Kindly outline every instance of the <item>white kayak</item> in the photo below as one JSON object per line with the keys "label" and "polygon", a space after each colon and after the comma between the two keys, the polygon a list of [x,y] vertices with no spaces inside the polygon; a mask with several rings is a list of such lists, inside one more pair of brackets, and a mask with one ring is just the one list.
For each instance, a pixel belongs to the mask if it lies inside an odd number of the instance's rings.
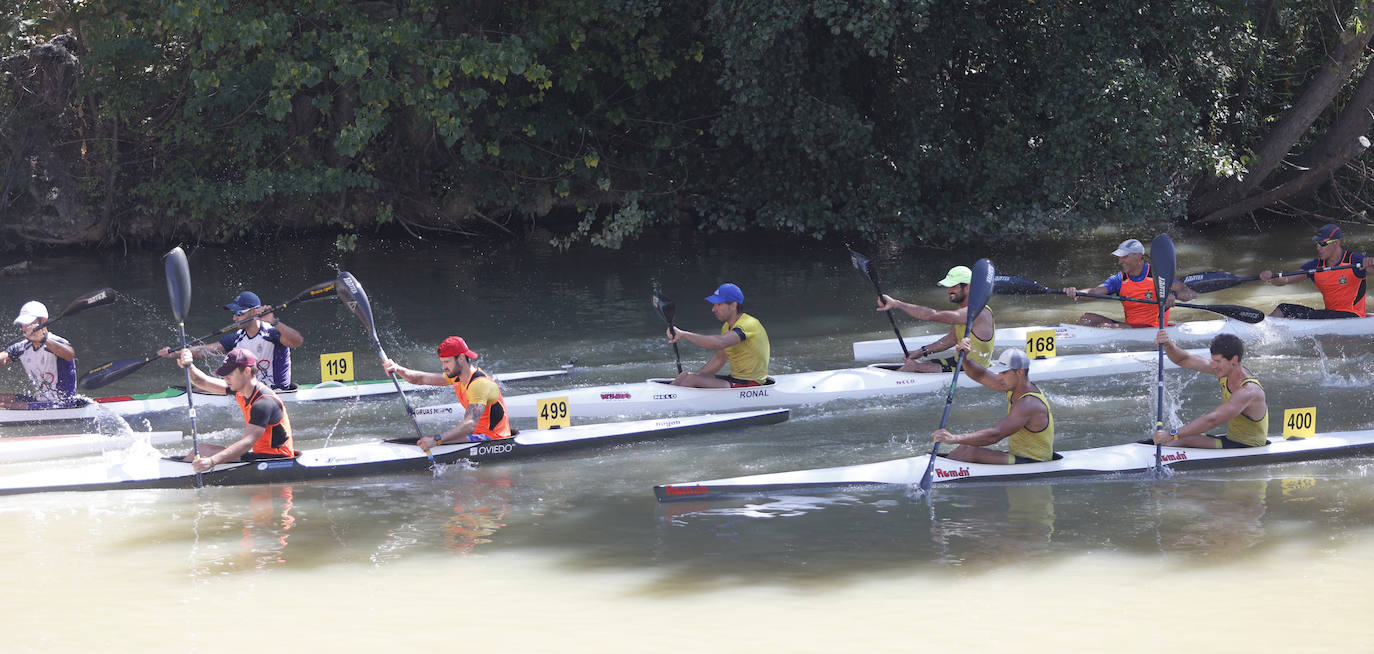
{"label": "white kayak", "polygon": [[[867,367],[776,375],[773,383],[754,387],[709,389],[672,386],[666,378],[623,384],[580,388],[506,397],[507,412],[513,418],[536,418],[541,401],[567,397],[569,416],[598,418],[663,414],[678,412],[704,412],[802,406],[844,399],[862,399],[882,396],[945,392],[951,380],[951,373],[908,373],[895,370],[898,364],[874,364]],[[1153,371],[1158,361],[1157,351],[1062,356],[1032,361],[1030,377],[1036,382]],[[463,414],[461,404],[449,404],[416,408],[416,415],[427,418],[454,418]],[[1205,350],[1189,350],[1196,355],[1207,356]],[[982,388],[978,384],[964,381],[965,385]],[[1165,358],[1165,367],[1176,367]]]}
{"label": "white kayak", "polygon": [[[462,460],[489,463],[564,452],[584,447],[607,446],[660,438],[670,438],[714,430],[780,423],[788,419],[788,410],[772,410],[575,426],[559,429],[523,431],[512,438],[480,442],[443,444],[432,449],[433,461],[416,445],[414,437],[304,450],[296,458],[263,460],[222,464],[199,476],[204,485],[230,485],[298,482],[304,480],[418,471],[430,468],[433,463],[446,464]],[[81,491],[147,488],[193,488],[197,480],[190,464],[179,459],[147,455],[113,463],[51,467],[40,471],[0,476],[0,494],[60,491]]]}
{"label": "white kayak", "polygon": [[[1230,332],[1248,341],[1316,335],[1374,335],[1374,317],[1342,319],[1305,320],[1270,317],[1256,324],[1224,319],[1183,322],[1168,328],[1171,338],[1178,343],[1205,343],[1218,334]],[[1114,328],[1090,327],[1073,324],[1061,324],[1057,326],[1038,326],[998,328],[995,333],[995,342],[1002,346],[1023,347],[1029,332],[1055,330],[1056,347],[1119,345],[1123,346],[1152,345],[1157,330],[1153,328]],[[901,345],[896,338],[853,342],[854,359],[860,361],[891,360],[902,357]],[[936,334],[904,336],[909,348],[919,348],[927,338],[937,338]]]}
{"label": "white kayak", "polygon": [[[13,409],[0,409],[0,424],[40,423],[73,420],[92,420],[113,415],[124,417],[187,408],[186,393],[183,388],[169,388],[159,393],[102,397],[86,399],[81,405],[65,408]],[[333,381],[316,384],[304,384],[293,390],[275,392],[285,402],[298,402],[354,399],[395,393],[395,386],[390,379],[348,382]],[[507,382],[546,378],[567,375],[568,370],[538,370],[494,374],[498,381]],[[194,401],[197,407],[236,407],[233,397],[196,391]],[[443,387],[419,386],[402,381],[401,387],[406,393],[432,391]]]}
{"label": "white kayak", "polygon": [[[928,465],[928,455],[872,463],[659,485],[654,488],[659,501],[666,501],[854,487],[913,487],[919,483]],[[932,481],[936,484],[961,483],[1007,483],[1096,475],[1147,472],[1155,467],[1155,445],[1129,443],[1120,445],[1056,452],[1056,459],[1047,462],[1009,465],[968,463],[937,457]],[[1374,429],[1323,434],[1302,439],[1287,440],[1272,438],[1267,446],[1218,450],[1163,447],[1162,463],[1173,471],[1270,464],[1374,454]]]}
{"label": "white kayak", "polygon": [[136,442],[145,441],[155,447],[183,442],[185,434],[179,431],[158,431],[154,432],[141,432],[107,435],[98,433],[9,437],[0,438],[0,463],[11,463],[96,454],[104,452],[125,449]]}

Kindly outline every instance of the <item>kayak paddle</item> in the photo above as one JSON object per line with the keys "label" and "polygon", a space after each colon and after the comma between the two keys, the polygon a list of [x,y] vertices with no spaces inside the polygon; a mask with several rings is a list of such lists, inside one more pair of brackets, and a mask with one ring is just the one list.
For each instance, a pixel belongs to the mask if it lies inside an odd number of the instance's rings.
{"label": "kayak paddle", "polygon": [[[871,282],[878,296],[878,301],[883,302],[883,294],[880,287],[876,271],[872,268],[870,260],[846,245],[853,266],[867,279]],[[897,325],[891,311],[886,312],[904,355],[904,359],[910,354]]]}
{"label": "kayak paddle", "polygon": [[[90,390],[97,389],[137,372],[149,363],[162,358],[155,352],[141,359],[116,360],[91,369],[80,378],[81,387]],[[269,306],[267,313],[282,310],[293,304],[334,297],[334,279],[310,287],[289,300],[278,305]],[[194,340],[198,342],[234,331],[257,317],[248,317]]]}
{"label": "kayak paddle", "polygon": [[74,316],[91,309],[113,304],[116,300],[117,294],[113,289],[106,287],[86,294],[74,300],[57,315],[41,323],[42,328],[46,328],[64,318]]}
{"label": "kayak paddle", "polygon": [[[189,309],[191,297],[191,283],[186,256],[181,247],[177,246],[164,256],[164,266],[172,312],[177,322],[182,349],[186,348],[187,344],[184,322]],[[199,458],[196,415],[193,398],[194,392],[189,365],[184,370],[186,382],[186,396],[191,427],[191,435],[193,447],[193,458]],[[203,486],[202,473],[195,473],[197,489]]]}
{"label": "kayak paddle", "polygon": [[[1227,272],[1214,271],[1210,272],[1196,273],[1185,276],[1182,280],[1185,285],[1199,293],[1204,293],[1227,289],[1247,282],[1260,280],[1260,276],[1248,276],[1240,277]],[[1311,271],[1300,271],[1274,273],[1271,277],[1276,278],[1299,276],[1315,273],[1339,270],[1362,268],[1362,264],[1347,264],[1338,266],[1318,268]]]}
{"label": "kayak paddle", "polygon": [[[1048,288],[1032,280],[1022,277],[1010,275],[998,275],[995,281],[995,291],[1000,294],[1017,295],[1064,294],[1062,290]],[[1259,323],[1264,320],[1265,314],[1256,308],[1234,305],[1204,305],[1181,302],[1176,302],[1174,306],[1208,311],[1251,324]],[[1156,301],[1143,299],[1079,292],[1076,297],[1155,304]]]}
{"label": "kayak paddle", "polygon": [[[670,329],[675,329],[674,321],[675,319],[675,305],[672,300],[662,295],[660,291],[654,290],[652,297],[652,302],[657,312],[660,316],[667,324]],[[678,373],[683,372],[678,344],[674,342],[672,342],[676,363]]]}
{"label": "kayak paddle", "polygon": [[[1151,246],[1151,264],[1158,307],[1158,317],[1160,326],[1165,324],[1167,290],[1172,286],[1176,263],[1174,246],[1170,237],[1166,234],[1161,234],[1154,239]],[[1163,373],[1165,352],[1165,348],[1162,344],[1157,347],[1158,351],[1157,380],[1157,409],[1155,431],[1163,429],[1164,378]],[[1154,475],[1158,479],[1163,477],[1162,462],[1162,445],[1156,443]]]}
{"label": "kayak paddle", "polygon": [[[367,295],[359,282],[349,272],[341,271],[333,285],[339,298],[361,323],[376,348],[379,358],[384,361],[388,359],[376,333],[374,320]],[[419,438],[424,438],[424,434],[417,421],[413,407],[404,393],[395,374],[388,373],[405,407],[409,418]],[[437,472],[437,463],[430,451],[426,450],[432,468]]]}
{"label": "kayak paddle", "polygon": [[[993,291],[995,271],[992,262],[985,258],[977,261],[973,267],[969,290],[965,329],[965,334],[969,335],[973,334],[973,325],[975,320],[985,307]],[[939,429],[945,429],[950,411],[953,397],[966,352],[960,351],[954,368],[952,381],[947,395]],[[933,481],[933,472],[939,449],[939,441],[934,441],[932,447],[927,467],[918,485],[919,490],[928,497]]]}

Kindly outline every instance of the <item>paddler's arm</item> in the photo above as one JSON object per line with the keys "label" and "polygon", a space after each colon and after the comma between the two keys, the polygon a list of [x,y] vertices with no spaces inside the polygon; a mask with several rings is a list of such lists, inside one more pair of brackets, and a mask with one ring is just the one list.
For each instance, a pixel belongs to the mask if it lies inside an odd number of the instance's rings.
{"label": "paddler's arm", "polygon": [[[473,403],[468,406],[463,420],[452,428],[438,434],[442,443],[467,442],[470,435],[474,433],[479,420],[486,410],[487,404]],[[424,436],[416,444],[423,450],[428,451],[438,444],[434,437]]]}
{"label": "paddler's arm", "polygon": [[45,347],[56,356],[67,361],[73,361],[75,357],[74,348],[68,344],[61,343],[59,339],[55,340],[48,338],[49,333],[45,326],[39,325],[24,328],[25,338],[41,349]]}
{"label": "paddler's arm", "polygon": [[1109,294],[1108,289],[1105,284],[1101,284],[1091,289],[1082,289],[1074,287],[1066,287],[1061,291],[1068,297],[1076,300],[1077,293],[1089,293],[1097,295],[1105,295]]}
{"label": "paddler's arm", "polygon": [[1176,280],[1171,287],[1171,296],[1178,301],[1187,302],[1197,298],[1199,294],[1189,287],[1180,280]]}
{"label": "paddler's arm", "polygon": [[940,322],[950,324],[962,324],[964,320],[964,310],[948,311],[938,311],[930,307],[901,301],[884,294],[878,304],[877,311],[889,311],[894,308],[900,309],[909,315],[920,320]]}
{"label": "paddler's arm", "polygon": [[1252,385],[1247,384],[1233,394],[1229,400],[1207,413],[1189,422],[1178,429],[1175,436],[1164,430],[1156,430],[1154,439],[1157,444],[1167,445],[1174,441],[1185,437],[1205,434],[1212,429],[1226,423],[1240,414],[1261,396],[1260,390]]}
{"label": "paddler's arm", "polygon": [[1008,415],[990,427],[972,432],[961,434],[954,434],[945,429],[939,429],[932,433],[932,437],[936,442],[984,447],[994,444],[1015,433],[1026,425],[1034,414],[1029,406],[1021,402],[1016,402]]}
{"label": "paddler's arm", "polygon": [[966,337],[960,341],[956,347],[956,351],[965,353],[962,369],[968,378],[992,390],[1003,392],[1012,390],[1014,386],[1002,383],[1001,376],[993,373],[982,366],[972,359],[967,357],[967,353],[971,352],[971,340]]}
{"label": "paddler's arm", "polygon": [[1274,277],[1274,272],[1267,270],[1263,270],[1259,276],[1261,280],[1275,286],[1284,286],[1301,282],[1307,279],[1307,275],[1294,275],[1279,277]]}
{"label": "paddler's arm", "polygon": [[722,334],[701,334],[670,326],[667,331],[669,342],[674,343],[681,339],[685,339],[694,344],[707,349],[720,351],[741,342],[745,339],[737,329],[733,329]]}
{"label": "paddler's arm", "polygon": [[280,334],[280,341],[283,346],[290,348],[300,347],[305,342],[299,331],[276,319],[273,313],[269,312],[258,315],[259,319],[275,328]]}
{"label": "paddler's arm", "polygon": [[1210,361],[1189,353],[1172,342],[1165,329],[1158,329],[1154,344],[1164,346],[1164,352],[1172,362],[1180,367],[1201,372],[1210,372]]}
{"label": "paddler's arm", "polygon": [[177,361],[178,365],[190,371],[190,377],[193,385],[209,393],[228,394],[228,386],[223,380],[212,377],[204,373],[193,364],[193,353],[188,349],[179,350]]}
{"label": "paddler's arm", "polygon": [[207,472],[220,463],[239,461],[243,455],[250,451],[253,445],[265,432],[266,427],[250,424],[245,424],[242,437],[234,443],[210,456],[198,457],[192,461],[193,470],[199,473]]}
{"label": "paddler's arm", "polygon": [[452,381],[442,373],[420,371],[407,368],[396,363],[388,358],[383,360],[384,370],[389,374],[393,374],[412,384],[421,385],[443,386],[452,385]]}

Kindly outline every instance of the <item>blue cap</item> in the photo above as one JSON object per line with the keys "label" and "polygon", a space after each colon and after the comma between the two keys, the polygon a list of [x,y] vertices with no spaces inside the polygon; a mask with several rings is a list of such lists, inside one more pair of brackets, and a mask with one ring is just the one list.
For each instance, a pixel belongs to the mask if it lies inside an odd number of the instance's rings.
{"label": "blue cap", "polygon": [[230,303],[224,306],[225,309],[232,311],[236,313],[257,307],[262,304],[258,296],[252,292],[244,291],[237,295],[235,299]]}
{"label": "blue cap", "polygon": [[744,303],[744,295],[738,286],[732,283],[726,283],[719,286],[713,295],[706,297],[705,300],[714,304],[730,302],[740,303]]}

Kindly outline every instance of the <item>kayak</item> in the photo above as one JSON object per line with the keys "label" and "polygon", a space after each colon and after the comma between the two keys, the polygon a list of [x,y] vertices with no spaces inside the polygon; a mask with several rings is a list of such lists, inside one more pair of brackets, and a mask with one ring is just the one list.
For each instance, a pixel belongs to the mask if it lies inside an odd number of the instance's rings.
{"label": "kayak", "polygon": [[[1269,317],[1256,324],[1224,319],[1183,322],[1167,328],[1171,338],[1178,343],[1204,343],[1220,333],[1234,334],[1246,340],[1288,339],[1299,336],[1326,335],[1374,335],[1374,317],[1360,318],[1306,320]],[[1115,328],[1091,327],[1073,324],[1061,324],[1057,326],[1041,326],[998,328],[995,333],[995,341],[1002,345],[1024,344],[1030,332],[1050,330],[1055,331],[1056,347],[1117,345],[1121,346],[1152,345],[1157,332],[1156,328]],[[853,342],[854,359],[859,361],[890,360],[902,357],[901,345],[896,338]],[[923,336],[906,336],[908,347],[918,348],[922,343],[912,343],[913,339],[934,338],[937,333]]]}
{"label": "kayak", "polygon": [[99,433],[10,437],[0,438],[0,463],[11,463],[94,454],[128,448],[133,443],[145,440],[153,446],[159,446],[182,442],[186,435],[179,431],[159,431],[107,435]]}
{"label": "kayak", "polygon": [[[670,385],[671,379],[660,378],[634,383],[589,387],[505,397],[508,415],[518,418],[536,418],[541,401],[567,398],[569,415],[596,418],[649,415],[679,412],[725,411],[800,406],[844,399],[863,399],[883,396],[946,392],[951,378],[951,373],[914,373],[897,371],[899,364],[873,364],[866,367],[776,375],[772,384],[738,388],[691,388]],[[1032,379],[1039,382],[1105,375],[1118,375],[1154,371],[1158,362],[1158,351],[1075,355],[1033,360],[1030,372]],[[458,402],[415,409],[415,415],[429,419],[461,416],[464,410]],[[1194,354],[1207,357],[1206,350],[1190,350]],[[1166,368],[1177,367],[1166,359]]]}
{"label": "kayak", "polygon": [[[575,426],[555,429],[525,431],[509,439],[469,443],[444,444],[431,449],[435,462],[445,464],[463,460],[494,463],[538,455],[560,453],[581,447],[602,446],[683,435],[718,429],[780,423],[790,416],[786,409]],[[426,454],[415,445],[415,438],[408,438],[304,450],[296,458],[227,463],[200,475],[205,485],[233,485],[295,482],[305,480],[427,470],[431,464]],[[85,491],[148,488],[190,488],[196,485],[196,477],[189,463],[176,459],[147,456],[119,463],[60,468],[0,477],[0,494],[64,491]]]}
{"label": "kayak", "polygon": [[[133,416],[186,408],[186,390],[181,387],[173,387],[157,393],[147,394],[111,396],[86,399],[81,405],[65,408],[21,409],[0,409],[0,424],[15,424],[83,420],[93,420],[103,416]],[[389,379],[351,382],[330,381],[317,384],[304,384],[293,390],[275,392],[285,402],[347,400],[395,393],[395,385]],[[567,374],[568,370],[538,370],[495,374],[497,381],[508,382],[548,378]],[[193,395],[196,407],[209,406],[236,407],[232,396],[197,392]],[[401,387],[406,393],[438,390],[444,387],[414,385],[401,381]]]}
{"label": "kayak", "polygon": [[[654,490],[659,501],[696,500],[727,496],[760,495],[777,492],[854,487],[912,487],[919,483],[929,463],[929,454],[873,463],[658,485]],[[1129,443],[1103,447],[1057,452],[1053,461],[1010,465],[968,463],[937,457],[932,481],[937,484],[966,483],[1014,483],[1071,477],[1146,472],[1155,466],[1155,445]],[[1220,450],[1162,447],[1162,463],[1173,470],[1191,470],[1315,460],[1374,454],[1374,430],[1328,433],[1300,439],[1271,438],[1267,446]]]}

